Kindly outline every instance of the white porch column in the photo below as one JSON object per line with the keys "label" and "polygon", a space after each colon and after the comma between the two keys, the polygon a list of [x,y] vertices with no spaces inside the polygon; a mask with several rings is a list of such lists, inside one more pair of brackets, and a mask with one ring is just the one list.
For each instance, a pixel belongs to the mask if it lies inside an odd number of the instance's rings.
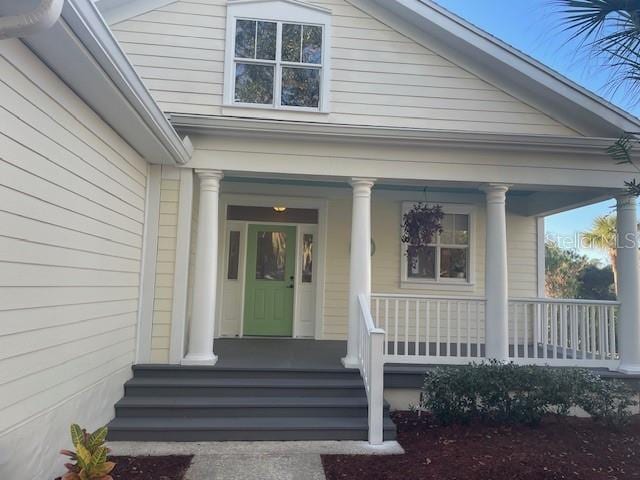
{"label": "white porch column", "polygon": [[486,297],[485,326],[485,346],[487,358],[502,361],[507,361],[509,357],[508,330],[508,281],[507,258],[506,217],[505,203],[508,186],[500,184],[490,184],[483,187],[486,197],[486,246],[485,269],[485,293]]}
{"label": "white porch column", "polygon": [[214,329],[216,302],[218,246],[218,236],[219,220],[218,216],[220,182],[223,177],[223,172],[216,170],[196,170],[200,183],[198,226],[193,291],[193,303],[189,331],[188,352],[181,364],[187,365],[212,365],[216,363],[217,357],[213,351]]}
{"label": "white porch column", "polygon": [[353,191],[352,222],[350,257],[350,272],[347,355],[342,361],[345,367],[354,368],[358,366],[357,352],[358,312],[358,296],[363,293],[370,297],[371,291],[371,191],[374,184],[374,179],[354,178],[350,181]]}
{"label": "white porch column", "polygon": [[622,196],[617,199],[617,256],[618,278],[618,299],[621,303],[618,318],[618,331],[620,358],[621,360],[619,370],[625,373],[640,374],[640,278],[638,253],[636,198],[628,196]]}

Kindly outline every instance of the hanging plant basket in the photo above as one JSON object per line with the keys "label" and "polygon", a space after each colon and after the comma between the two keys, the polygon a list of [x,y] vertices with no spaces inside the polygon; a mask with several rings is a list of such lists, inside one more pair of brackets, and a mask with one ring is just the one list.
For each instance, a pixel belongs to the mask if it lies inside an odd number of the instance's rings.
{"label": "hanging plant basket", "polygon": [[415,262],[416,258],[416,254],[420,248],[424,247],[431,243],[436,235],[442,232],[442,222],[444,215],[441,205],[430,205],[425,202],[420,202],[413,205],[411,209],[403,215],[402,232],[401,241],[407,245],[406,255]]}

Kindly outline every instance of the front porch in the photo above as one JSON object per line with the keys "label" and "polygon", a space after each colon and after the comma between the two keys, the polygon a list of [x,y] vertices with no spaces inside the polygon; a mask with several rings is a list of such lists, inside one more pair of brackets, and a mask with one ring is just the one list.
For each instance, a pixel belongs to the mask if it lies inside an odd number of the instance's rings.
{"label": "front porch", "polygon": [[[226,176],[219,170],[180,171],[180,198],[187,198],[178,227],[171,316],[170,363],[182,365],[165,371],[186,378],[175,385],[166,377],[172,398],[182,386],[192,393],[204,391],[236,400],[278,376],[329,376],[338,382],[327,387],[336,398],[342,397],[340,375],[355,375],[348,388],[359,389],[366,402],[368,439],[375,444],[384,440],[385,385],[399,368],[406,372],[412,365],[419,376],[428,366],[493,360],[552,366],[600,368],[630,372],[640,370],[640,357],[637,250],[620,245],[619,301],[613,302],[540,298],[544,278],[542,217],[547,210],[570,208],[572,194],[561,195],[546,186],[510,186],[503,184],[442,181],[429,188],[429,202],[443,205],[447,216],[445,230],[415,266],[406,258],[406,248],[400,241],[399,225],[408,205],[426,199],[419,181],[376,180],[352,177],[348,183],[332,177],[266,179],[248,175]],[[618,227],[623,236],[636,233],[635,204],[622,196],[618,203]],[[283,401],[267,408],[296,407],[289,390],[280,390],[284,385],[269,385]],[[324,385],[313,383],[310,390],[302,389],[307,403],[300,408],[311,408],[313,396],[323,395]],[[227,379],[221,384],[191,385],[191,375]],[[608,193],[604,191],[574,193],[581,203]],[[206,407],[237,417],[228,401]],[[226,384],[234,375],[251,380],[238,390]],[[144,379],[135,379],[133,389],[149,387]],[[242,401],[247,409],[258,412],[257,406]],[[278,421],[264,427],[278,430]],[[328,408],[343,408],[342,400]],[[320,424],[306,423],[312,431]]]}
{"label": "front porch", "polygon": [[[408,261],[398,230],[404,211],[411,202],[423,201],[425,194],[411,184],[359,178],[351,179],[351,189],[339,182],[323,182],[226,177],[219,171],[199,170],[194,206],[197,229],[189,270],[191,303],[184,320],[171,328],[179,336],[170,343],[182,365],[212,365],[235,353],[225,348],[225,338],[272,336],[322,340],[347,340],[343,365],[359,369],[360,319],[370,313],[374,329],[383,330],[383,363],[427,364],[458,363],[488,359],[545,365],[599,367],[633,372],[640,366],[640,342],[636,337],[639,312],[637,258],[635,250],[622,244],[619,249],[620,269],[618,302],[541,298],[544,282],[544,209],[568,209],[572,196],[549,192],[542,202],[539,192],[497,184],[472,185],[461,182],[442,182],[430,189],[430,202],[444,205],[447,224],[443,236],[417,262]],[[635,232],[635,204],[622,196],[618,203],[619,231]],[[585,192],[574,193],[579,202],[587,201]]]}

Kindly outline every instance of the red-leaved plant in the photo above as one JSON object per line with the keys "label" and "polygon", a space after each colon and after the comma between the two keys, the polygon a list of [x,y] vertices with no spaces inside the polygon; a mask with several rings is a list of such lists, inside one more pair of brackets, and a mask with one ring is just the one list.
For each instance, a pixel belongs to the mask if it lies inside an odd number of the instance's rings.
{"label": "red-leaved plant", "polygon": [[74,463],[66,463],[65,466],[68,471],[62,478],[62,480],[114,480],[110,473],[115,468],[115,463],[107,461],[107,457],[109,450],[104,444],[107,434],[107,428],[103,427],[90,434],[84,429],[75,424],[71,426],[71,436],[75,451],[63,450],[60,453],[71,458]]}

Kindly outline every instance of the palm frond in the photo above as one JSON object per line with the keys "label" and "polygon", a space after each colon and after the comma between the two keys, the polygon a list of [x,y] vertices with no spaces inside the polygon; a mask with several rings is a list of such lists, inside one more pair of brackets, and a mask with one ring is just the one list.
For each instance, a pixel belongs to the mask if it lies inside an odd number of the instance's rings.
{"label": "palm frond", "polygon": [[632,164],[631,152],[633,148],[633,137],[627,133],[623,133],[606,151],[609,156],[618,164]]}
{"label": "palm frond", "polygon": [[640,197],[640,185],[637,180],[638,179],[633,179],[630,181],[625,181],[624,183],[628,195],[636,197]]}
{"label": "palm frond", "polygon": [[554,4],[558,5],[563,18],[562,23],[565,31],[571,32],[572,38],[578,40],[580,47],[588,50],[592,56],[597,57],[603,62],[603,66],[610,68],[612,74],[609,80],[609,84],[614,90],[626,84],[640,90],[640,28],[640,0],[553,0]]}
{"label": "palm frond", "polygon": [[595,217],[592,227],[589,231],[583,233],[582,236],[583,242],[586,242],[590,247],[610,252],[616,249],[616,217],[613,215],[608,215],[604,216]]}

